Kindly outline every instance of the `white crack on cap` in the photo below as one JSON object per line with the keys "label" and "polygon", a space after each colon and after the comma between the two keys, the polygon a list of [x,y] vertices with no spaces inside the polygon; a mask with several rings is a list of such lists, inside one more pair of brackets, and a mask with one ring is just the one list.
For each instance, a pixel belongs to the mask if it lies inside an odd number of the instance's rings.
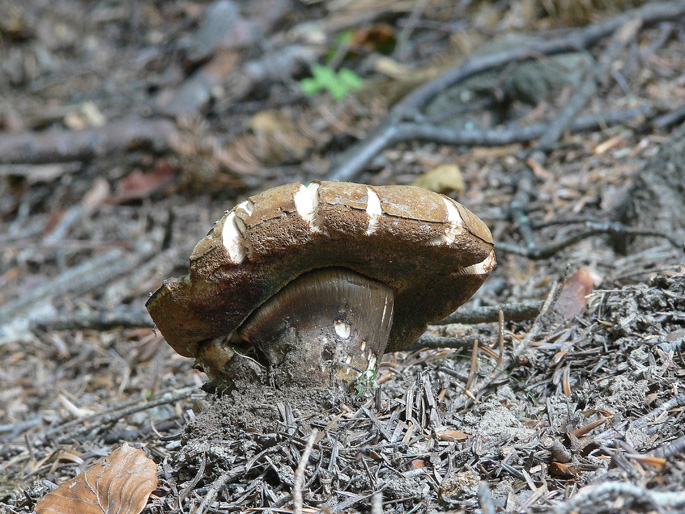
{"label": "white crack on cap", "polygon": [[434,239],[432,244],[437,245],[443,244],[450,245],[456,240],[458,235],[463,229],[463,220],[453,200],[445,196],[442,197],[447,213],[447,220],[444,229],[445,233]]}
{"label": "white crack on cap", "polygon": [[477,275],[489,274],[494,267],[495,263],[495,253],[493,249],[486,259],[478,263],[465,267],[458,271],[458,275],[468,275],[472,274]]}
{"label": "white crack on cap", "polygon": [[236,216],[235,210],[229,214],[224,223],[222,231],[222,243],[228,252],[231,262],[235,264],[241,264],[247,255],[247,247],[245,237],[245,232],[246,228],[244,222]]}
{"label": "white crack on cap", "polygon": [[317,232],[321,229],[318,226],[316,218],[316,209],[318,205],[318,193],[319,183],[313,182],[308,186],[301,185],[301,186],[294,196],[294,201],[297,212],[307,223],[312,231],[313,232]]}
{"label": "white crack on cap", "polygon": [[372,234],[377,230],[382,213],[381,201],[377,193],[367,186],[367,205],[366,212],[369,217],[368,226],[365,234],[368,236]]}
{"label": "white crack on cap", "polygon": [[250,217],[253,213],[255,207],[253,202],[249,199],[244,201],[237,205],[235,209],[241,209],[247,213]]}

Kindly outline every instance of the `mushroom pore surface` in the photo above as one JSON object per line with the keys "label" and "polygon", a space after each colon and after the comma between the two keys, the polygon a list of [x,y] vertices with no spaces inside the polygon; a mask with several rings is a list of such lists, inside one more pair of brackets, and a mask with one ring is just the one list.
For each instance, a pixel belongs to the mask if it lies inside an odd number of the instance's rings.
{"label": "mushroom pore surface", "polygon": [[392,293],[394,311],[385,351],[399,350],[416,340],[430,322],[439,320],[452,312],[473,295],[496,265],[491,234],[483,222],[462,205],[443,195],[410,186],[373,186],[340,182],[312,182],[309,186],[293,183],[271,189],[246,199],[224,215],[197,245],[191,255],[189,275],[178,279],[167,279],[145,304],[159,330],[178,353],[199,359],[210,376],[221,372],[232,351],[228,344],[251,314],[291,283],[315,270],[331,269],[348,271],[377,283]]}
{"label": "mushroom pore surface", "polygon": [[307,272],[294,280],[259,307],[237,330],[238,337],[254,347],[257,360],[274,371],[270,376],[278,386],[282,381],[304,385],[328,385],[332,381],[344,383],[352,381],[367,369],[374,369],[386,347],[393,319],[394,292],[385,285],[345,268],[324,268]]}

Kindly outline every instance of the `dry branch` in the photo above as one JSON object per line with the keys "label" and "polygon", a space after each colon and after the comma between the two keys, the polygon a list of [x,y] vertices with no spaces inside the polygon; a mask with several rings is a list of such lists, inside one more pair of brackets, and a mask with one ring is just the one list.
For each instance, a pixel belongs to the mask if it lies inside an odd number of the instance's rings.
{"label": "dry branch", "polygon": [[197,391],[197,387],[192,386],[179,389],[173,392],[162,394],[158,399],[149,401],[138,405],[119,407],[104,411],[82,418],[71,421],[47,431],[45,436],[51,436],[61,432],[67,428],[80,424],[84,425],[56,438],[58,442],[65,442],[74,440],[89,433],[98,434],[119,420],[133,414],[188,398]]}
{"label": "dry branch", "polygon": [[506,321],[520,321],[535,318],[539,313],[543,302],[539,301],[530,301],[519,303],[505,304],[497,306],[491,306],[472,308],[462,308],[435,324],[442,325],[454,323],[466,324],[487,323],[499,321],[499,312],[502,311]]}
{"label": "dry branch", "polygon": [[628,483],[612,481],[608,481],[597,485],[587,486],[565,502],[558,505],[554,510],[554,514],[569,514],[573,512],[580,512],[587,511],[589,505],[623,498],[624,502],[629,499],[640,502],[641,506],[649,505],[656,510],[662,512],[664,508],[681,509],[685,508],[685,492],[662,492],[650,491],[644,488]]}
{"label": "dry branch", "polygon": [[126,253],[119,249],[114,249],[82,263],[63,272],[44,285],[35,288],[0,308],[0,341],[5,342],[14,340],[29,331],[30,323],[49,322],[56,317],[56,313],[50,307],[48,302],[53,297],[66,293],[77,296],[108,282],[138,266],[140,262],[149,258],[153,250],[149,246],[136,254]]}
{"label": "dry branch", "polygon": [[113,121],[103,127],[93,127],[78,131],[56,128],[42,132],[4,133],[0,135],[0,164],[35,164],[80,161],[129,150],[134,147],[150,147],[155,151],[160,152],[169,149],[176,134],[176,128],[172,122],[162,119],[152,119],[133,118]]}

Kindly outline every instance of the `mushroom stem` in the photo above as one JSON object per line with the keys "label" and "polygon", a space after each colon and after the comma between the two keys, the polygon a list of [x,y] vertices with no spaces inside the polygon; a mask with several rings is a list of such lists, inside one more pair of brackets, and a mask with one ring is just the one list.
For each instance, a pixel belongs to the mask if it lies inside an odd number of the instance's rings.
{"label": "mushroom stem", "polygon": [[347,269],[337,268],[326,268],[315,270],[298,277],[256,310],[237,331],[237,335],[254,346],[261,362],[267,366],[276,385],[294,384],[327,386],[336,383],[345,387],[368,369],[374,369],[386,347],[392,325],[394,298],[393,291],[387,286]]}

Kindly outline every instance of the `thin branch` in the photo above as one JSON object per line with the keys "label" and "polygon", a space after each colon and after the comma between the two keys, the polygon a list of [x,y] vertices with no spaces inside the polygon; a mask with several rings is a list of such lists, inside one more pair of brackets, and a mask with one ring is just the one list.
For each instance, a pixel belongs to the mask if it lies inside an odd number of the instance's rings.
{"label": "thin branch", "polygon": [[178,509],[182,511],[183,505],[183,501],[195,488],[199,482],[205,475],[205,470],[207,462],[207,454],[203,452],[201,463],[199,468],[196,474],[193,479],[189,482],[179,494],[177,499],[178,505]]}
{"label": "thin branch", "polygon": [[219,492],[226,484],[234,482],[244,475],[245,471],[245,467],[243,465],[234,467],[228,471],[222,473],[220,477],[215,481],[212,484],[209,488],[203,500],[195,512],[195,514],[204,514],[216,498]]}
{"label": "thin branch", "polygon": [[[383,143],[382,147],[372,149],[377,153],[396,144],[411,141],[421,141],[452,145],[481,146],[503,146],[518,143],[526,143],[547,133],[554,122],[541,122],[522,127],[516,124],[512,124],[505,129],[478,129],[460,130],[424,123],[402,122],[393,127],[378,144]],[[647,104],[635,108],[619,111],[593,114],[580,117],[569,126],[569,130],[574,133],[620,124],[639,117],[652,117],[656,112]]]}
{"label": "thin branch", "polygon": [[548,154],[560,139],[563,133],[587,103],[589,99],[597,93],[600,84],[611,71],[611,67],[618,58],[620,53],[635,36],[642,25],[641,17],[637,16],[628,20],[617,29],[607,48],[600,57],[598,63],[592,71],[588,80],[584,81],[574,95],[566,103],[554,122],[538,143],[537,150]]}
{"label": "thin branch", "polygon": [[668,507],[678,509],[685,507],[685,492],[662,492],[650,491],[629,483],[609,481],[598,485],[585,487],[570,499],[554,508],[555,514],[569,514],[573,512],[583,512],[591,505],[595,505],[619,497],[629,497],[644,504],[649,504],[659,512]]}
{"label": "thin branch", "polygon": [[304,481],[304,472],[316,439],[318,433],[318,429],[313,429],[311,433],[306,446],[304,450],[295,474],[293,489],[293,508],[295,514],[302,514],[303,505],[302,488]]}
{"label": "thin branch", "polygon": [[434,325],[442,325],[455,323],[466,324],[488,323],[499,321],[499,311],[503,312],[505,320],[510,321],[520,321],[535,318],[539,313],[543,302],[539,301],[529,301],[527,302],[515,303],[489,307],[480,307],[467,309],[463,308],[451,314]]}
{"label": "thin branch", "polygon": [[171,121],[163,119],[151,119],[134,118],[113,121],[102,127],[93,127],[78,131],[63,129],[53,129],[41,132],[3,133],[0,139],[0,163],[34,164],[79,161],[85,160],[104,155],[120,152],[133,146],[148,146],[160,152],[170,148],[177,133],[175,126]]}
{"label": "thin branch", "polygon": [[415,351],[423,349],[444,349],[448,348],[458,350],[467,351],[473,347],[474,342],[480,338],[476,336],[460,338],[435,336],[431,334],[423,334],[417,341],[403,349],[403,351]]}
{"label": "thin branch", "polygon": [[99,311],[82,313],[78,312],[70,315],[57,317],[53,319],[47,320],[32,321],[30,324],[30,331],[65,330],[98,330],[103,331],[121,327],[128,328],[154,328],[154,324],[145,310],[130,310],[104,311]]}
{"label": "thin branch", "polygon": [[663,130],[675,125],[679,125],[681,123],[685,120],[685,105],[684,105],[671,112],[666,113],[652,120],[652,126],[656,129]]}
{"label": "thin branch", "polygon": [[599,223],[594,223],[595,226],[571,235],[564,237],[557,241],[541,246],[535,244],[524,247],[509,243],[497,242],[496,247],[498,251],[524,256],[534,260],[544,259],[552,256],[561,250],[574,244],[582,240],[596,235],[603,234],[627,236],[645,236],[662,238],[667,240],[674,247],[679,248],[681,243],[668,234],[651,230],[631,228],[620,223],[614,222],[603,222]]}
{"label": "thin branch", "polygon": [[[56,439],[58,443],[70,441],[80,436],[93,431],[97,431],[112,424],[121,419],[135,413],[172,403],[188,398],[198,390],[195,386],[190,386],[164,395],[158,399],[134,406],[123,409],[112,411],[105,411],[105,416],[95,424],[88,424],[70,432]],[[76,422],[85,422],[85,420],[92,420],[102,416],[103,412],[74,421]],[[52,429],[45,434],[48,435],[64,429],[68,425],[66,424]]]}
{"label": "thin branch", "polygon": [[[510,356],[503,359],[500,366],[494,368],[483,381],[476,385],[471,392],[473,397],[477,397],[481,393],[487,388],[489,384],[493,383],[513,365],[517,362],[519,357],[528,346],[540,333],[549,314],[553,309],[556,303],[566,281],[569,270],[568,266],[565,273],[561,281],[555,283],[552,287],[533,325],[520,343],[514,347]],[[456,408],[460,408],[465,405],[468,399],[460,399]]]}

